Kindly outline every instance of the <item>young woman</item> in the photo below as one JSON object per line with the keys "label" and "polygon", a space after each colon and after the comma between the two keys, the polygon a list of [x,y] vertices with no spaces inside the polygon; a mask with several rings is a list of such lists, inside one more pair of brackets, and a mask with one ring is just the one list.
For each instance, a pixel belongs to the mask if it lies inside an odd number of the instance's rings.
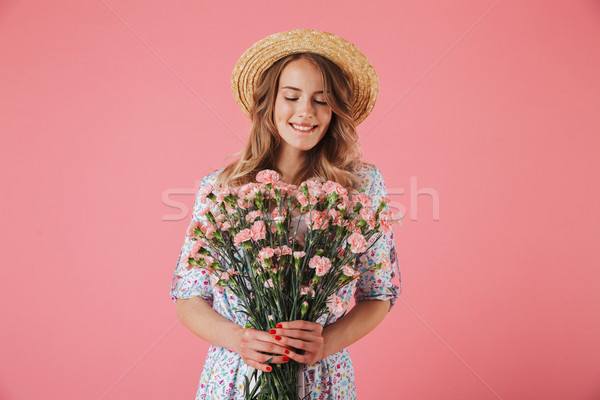
{"label": "young woman", "polygon": [[[335,35],[315,30],[295,30],[272,35],[258,42],[243,54],[233,72],[232,85],[234,96],[242,109],[253,121],[250,138],[239,160],[205,176],[200,184],[223,184],[238,186],[254,181],[258,170],[269,169],[278,171],[284,182],[297,185],[309,178],[336,181],[351,190],[364,188],[376,205],[387,193],[381,173],[373,164],[362,163],[356,127],[372,110],[377,94],[377,79],[373,68],[365,57],[354,45]],[[357,304],[338,320],[333,314],[324,328],[325,319],[316,322],[298,321],[281,321],[273,331],[265,332],[243,327],[246,322],[245,314],[235,311],[239,301],[212,286],[205,270],[187,269],[181,255],[192,247],[192,241],[186,236],[175,272],[171,292],[180,320],[192,332],[211,344],[201,377],[196,399],[243,399],[245,377],[255,368],[269,374],[272,367],[266,363],[270,353],[280,355],[271,359],[271,364],[287,362],[291,359],[303,364],[298,380],[301,394],[316,399],[356,399],[354,371],[347,347],[374,329],[384,318],[400,293],[400,287],[392,283],[397,262],[393,233],[385,234],[355,265],[364,274],[339,292],[347,308],[353,294]],[[384,257],[389,257],[393,268],[385,270],[369,270]],[[197,197],[191,221],[204,220],[199,214],[204,205]]]}

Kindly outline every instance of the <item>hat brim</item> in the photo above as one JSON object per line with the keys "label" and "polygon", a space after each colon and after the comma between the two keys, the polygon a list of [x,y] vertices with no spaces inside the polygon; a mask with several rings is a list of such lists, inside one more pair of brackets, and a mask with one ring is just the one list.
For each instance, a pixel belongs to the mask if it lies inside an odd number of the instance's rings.
{"label": "hat brim", "polygon": [[355,125],[359,124],[367,117],[374,107],[378,93],[378,81],[375,69],[363,53],[354,45],[341,37],[323,31],[298,29],[274,34],[257,42],[244,52],[237,62],[232,72],[231,87],[235,101],[249,118],[253,99],[253,92],[262,74],[278,60],[288,55],[305,52],[318,54],[327,58],[335,63],[344,71],[350,82],[353,92],[352,108]]}

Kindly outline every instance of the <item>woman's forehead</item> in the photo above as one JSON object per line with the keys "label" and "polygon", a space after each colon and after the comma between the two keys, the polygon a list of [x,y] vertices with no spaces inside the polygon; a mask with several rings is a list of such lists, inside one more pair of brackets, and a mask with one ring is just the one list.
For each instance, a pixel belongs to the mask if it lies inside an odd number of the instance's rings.
{"label": "woman's forehead", "polygon": [[[323,81],[320,69],[307,60],[298,59],[291,62],[285,66],[281,73],[279,84],[280,89],[286,89],[298,91],[309,91],[314,92],[323,91]],[[298,61],[304,61],[303,63],[299,63]]]}

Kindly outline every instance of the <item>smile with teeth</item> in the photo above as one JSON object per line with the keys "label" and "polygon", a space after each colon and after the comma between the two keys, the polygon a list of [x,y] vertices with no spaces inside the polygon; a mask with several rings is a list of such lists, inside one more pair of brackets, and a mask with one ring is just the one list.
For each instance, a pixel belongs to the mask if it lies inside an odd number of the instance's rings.
{"label": "smile with teeth", "polygon": [[307,132],[312,130],[317,127],[315,126],[317,125],[307,126],[301,126],[291,123],[290,125],[296,130],[304,132]]}

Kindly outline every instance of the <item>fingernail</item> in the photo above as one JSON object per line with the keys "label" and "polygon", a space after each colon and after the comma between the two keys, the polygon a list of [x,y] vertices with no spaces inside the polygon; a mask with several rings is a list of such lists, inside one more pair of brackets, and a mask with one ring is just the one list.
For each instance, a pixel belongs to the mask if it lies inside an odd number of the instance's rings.
{"label": "fingernail", "polygon": [[288,349],[285,349],[284,352],[285,354],[289,354],[290,353]]}
{"label": "fingernail", "polygon": [[272,368],[273,367],[267,366],[266,368],[267,372],[271,372]]}
{"label": "fingernail", "polygon": [[282,328],[282,324],[278,324],[277,323],[276,328]]}
{"label": "fingernail", "polygon": [[287,362],[291,359],[289,357],[285,357],[284,355],[283,360],[285,362]]}
{"label": "fingernail", "polygon": [[271,334],[275,334],[276,332],[276,330],[275,329],[271,329],[269,333]]}
{"label": "fingernail", "polygon": [[281,340],[281,337],[279,336],[275,336],[275,340]]}

